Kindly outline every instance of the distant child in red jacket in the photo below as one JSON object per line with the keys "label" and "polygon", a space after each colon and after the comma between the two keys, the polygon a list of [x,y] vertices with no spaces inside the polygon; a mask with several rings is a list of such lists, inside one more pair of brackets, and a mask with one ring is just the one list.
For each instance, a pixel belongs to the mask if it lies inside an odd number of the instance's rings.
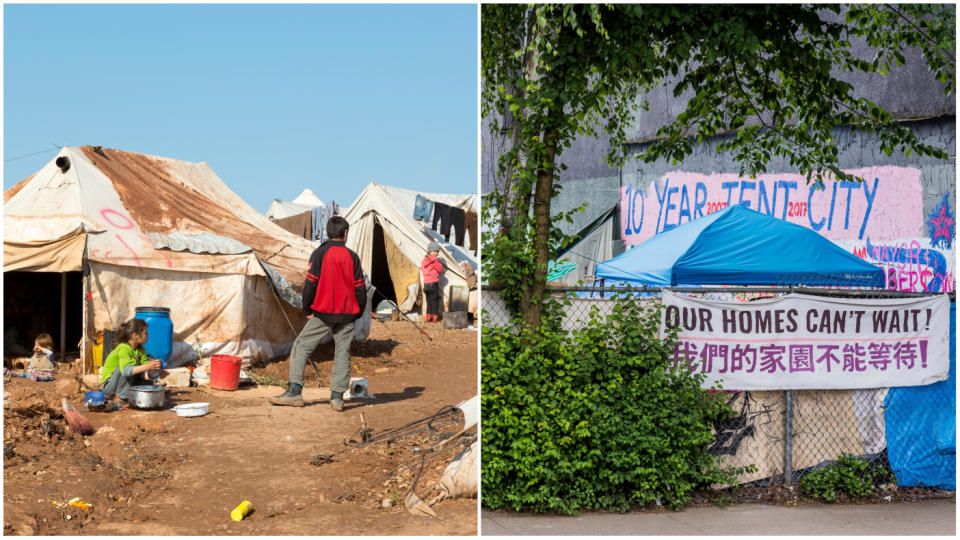
{"label": "distant child in red jacket", "polygon": [[438,258],[440,248],[439,244],[435,242],[431,242],[428,246],[428,251],[425,257],[421,263],[421,271],[423,278],[424,288],[424,292],[426,296],[426,322],[432,322],[439,321],[439,317],[441,304],[440,277],[445,268],[443,264]]}

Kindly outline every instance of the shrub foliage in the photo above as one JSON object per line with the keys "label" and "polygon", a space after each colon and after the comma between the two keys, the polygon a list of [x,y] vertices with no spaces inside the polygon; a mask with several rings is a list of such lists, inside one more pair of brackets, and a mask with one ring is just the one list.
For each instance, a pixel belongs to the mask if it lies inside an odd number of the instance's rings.
{"label": "shrub foliage", "polygon": [[804,476],[801,481],[801,489],[805,494],[830,503],[835,502],[840,495],[844,494],[854,501],[860,498],[866,498],[876,495],[876,484],[893,478],[892,473],[884,467],[873,466],[863,459],[852,455],[841,455],[836,464],[830,465],[812,472]]}
{"label": "shrub foliage", "polygon": [[[482,393],[483,431],[482,496],[485,507],[573,513],[581,509],[614,509],[625,512],[631,505],[642,505],[657,501],[677,510],[689,500],[695,488],[716,483],[734,483],[737,470],[725,466],[706,450],[713,439],[711,424],[718,416],[731,414],[725,403],[700,387],[704,375],[672,370],[675,336],[659,339],[660,306],[647,307],[634,297],[618,300],[611,315],[603,318],[595,309],[584,329],[569,334],[560,329],[559,320],[548,321],[533,333],[526,329],[514,331],[485,327],[482,342]],[[562,310],[546,309],[546,313],[558,313]]]}

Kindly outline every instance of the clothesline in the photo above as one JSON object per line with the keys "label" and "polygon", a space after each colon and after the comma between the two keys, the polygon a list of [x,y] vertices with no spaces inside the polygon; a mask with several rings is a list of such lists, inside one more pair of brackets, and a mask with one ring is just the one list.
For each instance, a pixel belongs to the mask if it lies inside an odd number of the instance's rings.
{"label": "clothesline", "polygon": [[476,213],[468,210],[438,202],[432,201],[418,194],[415,202],[413,218],[424,223],[430,223],[430,228],[438,232],[443,236],[445,241],[450,242],[451,227],[454,232],[454,244],[465,248],[465,239],[469,232],[470,248],[476,250],[478,246],[477,238],[478,226],[478,217]]}

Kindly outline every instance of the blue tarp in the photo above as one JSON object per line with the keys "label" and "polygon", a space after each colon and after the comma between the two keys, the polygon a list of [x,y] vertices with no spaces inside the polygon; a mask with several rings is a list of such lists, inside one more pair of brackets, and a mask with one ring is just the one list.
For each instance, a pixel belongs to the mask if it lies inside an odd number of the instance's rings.
{"label": "blue tarp", "polygon": [[883,270],[859,258],[810,229],[737,205],[702,217],[661,233],[616,257],[597,265],[596,278],[659,286],[696,285],[767,285],[852,286],[883,287],[885,283]]}
{"label": "blue tarp", "polygon": [[950,367],[948,380],[924,386],[890,388],[884,403],[888,457],[899,486],[925,486],[956,490],[956,304],[951,302],[950,319]]}

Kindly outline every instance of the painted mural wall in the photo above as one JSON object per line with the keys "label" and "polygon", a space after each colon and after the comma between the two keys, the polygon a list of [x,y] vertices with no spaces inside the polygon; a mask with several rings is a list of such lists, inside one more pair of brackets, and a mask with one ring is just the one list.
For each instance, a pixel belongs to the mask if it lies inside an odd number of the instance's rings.
{"label": "painted mural wall", "polygon": [[[955,165],[952,161],[892,163],[895,159],[875,159],[870,139],[850,140],[841,162],[843,170],[862,178],[863,182],[826,180],[820,189],[795,172],[761,175],[755,178],[743,178],[727,171],[736,166],[704,152],[686,166],[687,170],[656,167],[643,173],[625,174],[620,193],[620,232],[625,245],[634,246],[657,234],[730,206],[739,204],[815,231],[860,257],[883,268],[887,273],[887,289],[916,292],[953,292],[956,286],[955,251],[956,211]],[[934,131],[940,145],[954,140],[953,116],[923,127],[928,134]],[[722,172],[704,172],[709,167]]]}

